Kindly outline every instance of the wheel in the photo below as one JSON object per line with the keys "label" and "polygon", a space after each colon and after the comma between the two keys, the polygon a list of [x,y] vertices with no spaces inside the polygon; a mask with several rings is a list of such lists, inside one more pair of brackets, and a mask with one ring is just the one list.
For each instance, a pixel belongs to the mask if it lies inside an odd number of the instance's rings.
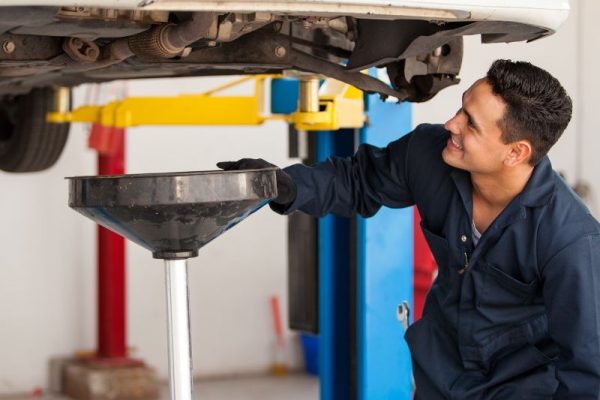
{"label": "wheel", "polygon": [[63,151],[69,132],[70,124],[66,123],[56,124],[46,122],[46,113],[56,110],[56,95],[58,89],[50,88],[42,88],[33,90],[26,94],[0,100],[0,169],[9,172],[33,172],[45,170],[54,165]]}

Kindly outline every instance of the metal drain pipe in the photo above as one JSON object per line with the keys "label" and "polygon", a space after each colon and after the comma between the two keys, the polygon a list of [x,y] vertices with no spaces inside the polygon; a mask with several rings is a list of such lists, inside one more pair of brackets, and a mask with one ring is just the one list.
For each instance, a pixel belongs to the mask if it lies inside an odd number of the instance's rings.
{"label": "metal drain pipe", "polygon": [[168,346],[169,368],[169,391],[171,400],[192,400],[193,394],[192,358],[190,324],[190,315],[187,259],[177,259],[173,260],[165,259],[165,283],[167,303]]}
{"label": "metal drain pipe", "polygon": [[181,54],[186,47],[200,39],[207,38],[216,38],[218,29],[217,22],[217,15],[213,13],[197,12],[192,14],[191,19],[178,25],[172,24],[160,25],[141,33],[128,38],[128,45],[132,53],[137,56],[159,58],[171,58]]}

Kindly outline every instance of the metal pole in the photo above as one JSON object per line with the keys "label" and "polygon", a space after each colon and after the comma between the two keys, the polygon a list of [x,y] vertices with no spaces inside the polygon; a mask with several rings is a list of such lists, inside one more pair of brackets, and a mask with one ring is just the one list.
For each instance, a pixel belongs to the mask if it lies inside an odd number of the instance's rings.
{"label": "metal pole", "polygon": [[165,260],[165,273],[167,304],[168,343],[169,363],[169,384],[170,400],[192,400],[192,366],[190,332],[189,301],[187,270],[187,260]]}
{"label": "metal pole", "polygon": [[320,82],[318,78],[312,76],[310,77],[302,77],[300,81],[299,92],[299,110],[302,112],[319,112],[319,90]]}

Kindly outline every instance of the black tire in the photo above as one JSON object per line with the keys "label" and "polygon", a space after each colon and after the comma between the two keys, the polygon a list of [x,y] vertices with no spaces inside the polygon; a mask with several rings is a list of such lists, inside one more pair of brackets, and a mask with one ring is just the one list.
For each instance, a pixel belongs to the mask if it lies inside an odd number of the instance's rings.
{"label": "black tire", "polygon": [[18,96],[11,99],[4,99],[0,101],[0,169],[9,172],[33,172],[45,170],[54,165],[59,158],[65,146],[68,136],[70,124],[66,123],[56,124],[46,122],[46,113],[54,110],[55,94],[55,88],[43,88],[35,89],[27,94]]}

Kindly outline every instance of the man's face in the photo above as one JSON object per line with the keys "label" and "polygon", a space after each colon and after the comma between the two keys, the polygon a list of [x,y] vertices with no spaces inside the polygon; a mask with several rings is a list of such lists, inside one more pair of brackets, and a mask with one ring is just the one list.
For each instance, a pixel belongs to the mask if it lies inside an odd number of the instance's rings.
{"label": "man's face", "polygon": [[497,121],[502,119],[506,108],[505,104],[501,98],[493,93],[492,89],[485,79],[479,79],[467,91],[463,93],[462,106],[452,118],[445,123],[445,128],[452,134],[442,153],[443,160],[451,166],[474,173],[488,174],[498,172],[502,169],[504,162],[509,153],[509,145],[503,143],[501,138],[502,133]]}

